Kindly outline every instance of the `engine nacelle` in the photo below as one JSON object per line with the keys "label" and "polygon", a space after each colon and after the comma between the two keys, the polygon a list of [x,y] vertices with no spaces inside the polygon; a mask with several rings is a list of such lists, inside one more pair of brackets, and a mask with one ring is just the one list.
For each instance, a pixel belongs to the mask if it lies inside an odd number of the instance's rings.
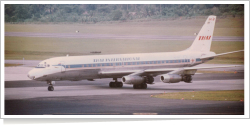
{"label": "engine nacelle", "polygon": [[145,78],[145,82],[148,84],[154,84],[153,81],[154,83],[154,78],[151,76],[145,76],[147,77],[143,77]]}
{"label": "engine nacelle", "polygon": [[122,83],[127,84],[140,84],[145,82],[145,78],[140,76],[136,76],[130,75],[132,76],[129,75],[127,76],[123,76],[122,79]]}
{"label": "engine nacelle", "polygon": [[183,78],[179,75],[175,74],[164,74],[166,75],[162,75],[160,78],[162,82],[167,83],[177,83],[181,81],[182,79]]}

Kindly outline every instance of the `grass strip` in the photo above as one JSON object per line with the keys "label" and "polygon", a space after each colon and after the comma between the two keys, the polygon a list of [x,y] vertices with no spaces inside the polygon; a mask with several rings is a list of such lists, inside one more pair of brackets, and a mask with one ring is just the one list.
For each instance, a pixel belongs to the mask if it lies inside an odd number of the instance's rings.
{"label": "grass strip", "polygon": [[200,91],[194,92],[196,91],[190,92],[185,92],[167,93],[159,94],[155,95],[151,95],[151,97],[167,99],[173,99],[190,100],[204,100],[221,101],[244,101],[244,90],[225,90],[221,91]]}
{"label": "grass strip", "polygon": [[13,64],[5,63],[5,67],[10,67],[21,66],[23,64]]}

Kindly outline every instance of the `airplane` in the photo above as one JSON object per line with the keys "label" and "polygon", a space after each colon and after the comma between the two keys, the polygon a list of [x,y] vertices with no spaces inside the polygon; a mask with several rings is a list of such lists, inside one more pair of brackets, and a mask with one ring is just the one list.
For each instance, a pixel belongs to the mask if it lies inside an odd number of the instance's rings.
{"label": "airplane", "polygon": [[[216,19],[216,16],[210,15],[205,22],[205,23],[198,34],[190,47],[185,50],[177,52],[144,53],[130,54],[122,54],[100,55],[74,56],[70,56],[58,57],[47,59],[41,62],[34,68],[28,72],[28,77],[33,80],[42,81],[46,81],[48,85],[48,91],[54,91],[54,87],[55,81],[67,80],[68,81],[74,81],[87,80],[92,81],[95,79],[109,78],[113,78],[114,81],[109,83],[110,88],[121,87],[125,84],[133,85],[133,89],[146,89],[148,84],[154,84],[154,77],[160,75],[160,80],[165,83],[177,83],[183,81],[189,83],[192,81],[192,76],[200,69],[223,68],[231,67],[235,67],[238,65],[230,66],[222,66],[200,67],[193,67],[206,62],[215,58],[215,57],[227,54],[244,51],[245,50],[240,50],[236,51],[218,54],[210,51],[213,35],[214,28]],[[121,81],[118,81],[118,78],[121,78]]]}

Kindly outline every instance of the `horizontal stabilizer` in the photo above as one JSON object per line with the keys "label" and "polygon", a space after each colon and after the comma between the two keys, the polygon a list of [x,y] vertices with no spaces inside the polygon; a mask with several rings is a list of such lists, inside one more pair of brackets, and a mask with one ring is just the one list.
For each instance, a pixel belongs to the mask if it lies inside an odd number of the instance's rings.
{"label": "horizontal stabilizer", "polygon": [[227,66],[223,65],[225,66],[217,66],[203,67],[185,67],[184,70],[188,70],[199,69],[206,69],[219,68],[224,68],[237,67],[241,67],[244,65],[231,65]]}
{"label": "horizontal stabilizer", "polygon": [[243,50],[237,50],[239,51],[225,52],[227,53],[216,54],[216,56],[219,56],[229,54],[239,52],[245,51]]}
{"label": "horizontal stabilizer", "polygon": [[237,50],[239,51],[235,51],[223,53],[217,54],[213,56],[205,56],[200,58],[200,59],[204,59],[211,58],[219,56],[233,53],[245,51],[243,50]]}

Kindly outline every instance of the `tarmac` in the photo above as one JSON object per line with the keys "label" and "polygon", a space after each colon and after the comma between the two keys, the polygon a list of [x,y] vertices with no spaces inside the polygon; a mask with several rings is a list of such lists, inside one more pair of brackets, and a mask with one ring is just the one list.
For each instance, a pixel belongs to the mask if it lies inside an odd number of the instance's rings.
{"label": "tarmac", "polygon": [[[198,100],[164,99],[154,98],[150,95],[165,93],[178,92],[205,91],[228,90],[244,90],[244,67],[233,67],[226,70],[237,71],[237,73],[207,73],[194,75],[192,83],[186,83],[182,82],[173,84],[162,83],[159,76],[155,78],[155,84],[149,85],[147,89],[135,89],[130,85],[125,85],[121,88],[109,88],[108,83],[113,79],[98,79],[94,81],[89,81],[85,80],[79,81],[58,81],[54,86],[55,90],[51,92],[47,90],[47,84],[43,82],[29,80],[26,73],[41,61],[23,61],[26,63],[22,66],[14,67],[5,67],[5,87],[4,91],[5,101],[5,115],[84,115],[159,115],[244,115],[244,101],[212,101]],[[203,64],[207,66],[211,66],[214,64]],[[220,68],[212,70],[224,70]],[[4,61],[9,63],[12,61]]]}

